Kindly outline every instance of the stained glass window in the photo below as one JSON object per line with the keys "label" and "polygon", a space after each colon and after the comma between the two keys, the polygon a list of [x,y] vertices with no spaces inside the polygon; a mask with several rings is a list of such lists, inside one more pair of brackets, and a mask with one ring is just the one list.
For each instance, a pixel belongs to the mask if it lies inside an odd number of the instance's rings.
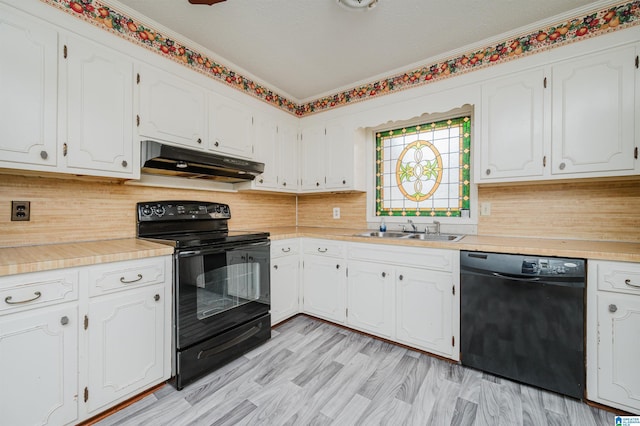
{"label": "stained glass window", "polygon": [[461,217],[463,211],[470,208],[470,146],[471,116],[465,116],[416,126],[377,132],[376,137],[376,216],[392,216]]}

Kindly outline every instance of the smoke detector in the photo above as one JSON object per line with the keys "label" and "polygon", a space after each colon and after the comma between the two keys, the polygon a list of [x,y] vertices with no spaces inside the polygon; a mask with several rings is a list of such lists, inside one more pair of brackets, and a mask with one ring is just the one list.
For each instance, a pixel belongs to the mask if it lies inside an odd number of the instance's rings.
{"label": "smoke detector", "polygon": [[337,0],[337,3],[345,8],[350,10],[354,10],[365,11],[371,9],[376,6],[378,0]]}

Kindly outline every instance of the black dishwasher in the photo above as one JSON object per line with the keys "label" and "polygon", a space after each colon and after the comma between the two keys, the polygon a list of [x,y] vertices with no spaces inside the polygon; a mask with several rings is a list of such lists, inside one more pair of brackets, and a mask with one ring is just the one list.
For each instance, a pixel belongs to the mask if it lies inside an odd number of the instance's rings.
{"label": "black dishwasher", "polygon": [[461,251],[461,364],[467,366],[579,399],[583,397],[585,377],[584,340],[584,320],[585,260],[578,259]]}

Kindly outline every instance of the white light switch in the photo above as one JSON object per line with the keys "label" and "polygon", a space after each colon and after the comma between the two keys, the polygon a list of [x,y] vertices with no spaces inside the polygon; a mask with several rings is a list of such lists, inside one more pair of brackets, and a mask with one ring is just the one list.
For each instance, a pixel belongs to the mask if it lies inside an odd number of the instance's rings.
{"label": "white light switch", "polygon": [[491,214],[491,203],[489,202],[482,202],[484,203],[480,203],[480,215],[483,216],[490,216]]}
{"label": "white light switch", "polygon": [[338,207],[334,207],[333,210],[333,219],[340,219],[340,208]]}

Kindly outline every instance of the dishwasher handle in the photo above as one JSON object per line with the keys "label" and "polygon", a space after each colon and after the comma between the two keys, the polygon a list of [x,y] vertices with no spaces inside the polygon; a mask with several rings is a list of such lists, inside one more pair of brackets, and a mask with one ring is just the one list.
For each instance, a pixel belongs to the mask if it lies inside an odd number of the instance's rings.
{"label": "dishwasher handle", "polygon": [[499,273],[495,272],[491,272],[491,276],[492,275],[499,278],[508,279],[527,282],[536,282],[540,281],[540,277],[524,277],[507,274]]}

